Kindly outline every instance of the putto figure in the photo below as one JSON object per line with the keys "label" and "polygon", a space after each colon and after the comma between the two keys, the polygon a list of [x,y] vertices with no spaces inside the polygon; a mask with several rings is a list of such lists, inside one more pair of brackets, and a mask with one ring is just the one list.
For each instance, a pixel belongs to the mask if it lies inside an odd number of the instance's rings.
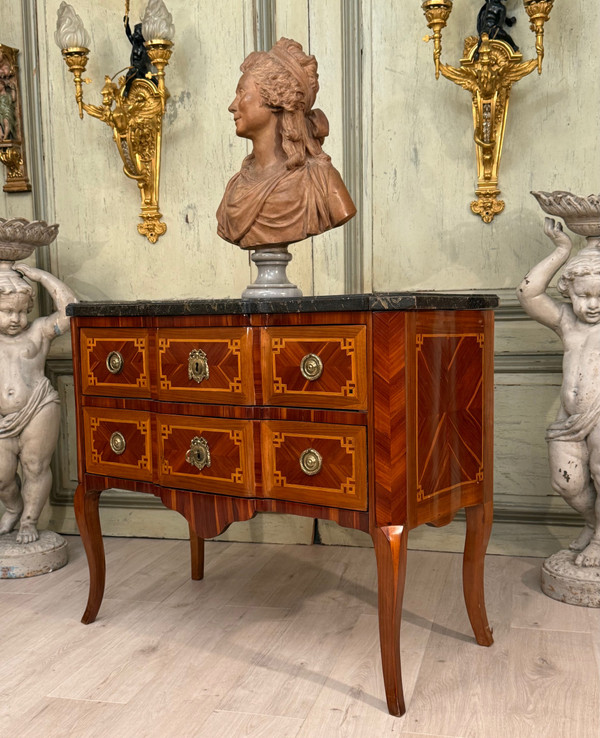
{"label": "putto figure", "polygon": [[229,110],[233,115],[238,136],[250,139],[253,145],[252,153],[244,159],[241,169],[229,182],[217,213],[218,233],[223,239],[247,249],[291,244],[341,225],[354,216],[356,209],[338,171],[332,166],[330,158],[321,147],[329,131],[328,121],[322,110],[313,108],[319,87],[315,56],[304,54],[300,43],[282,37],[268,52],[252,52],[241,65],[242,76]]}
{"label": "putto figure", "polygon": [[[60,409],[58,395],[43,372],[51,341],[69,329],[69,320],[65,311],[67,304],[78,301],[68,287],[51,274],[20,262],[17,268],[0,268],[0,498],[6,510],[0,519],[0,535],[9,533],[19,524],[16,542],[25,544],[38,540],[37,521],[50,492],[52,479],[50,463],[58,438],[60,419]],[[38,318],[29,324],[27,316],[33,305],[33,289],[21,275],[44,286],[53,298],[57,311],[51,315]],[[19,462],[22,470],[22,482],[17,472]]]}
{"label": "putto figure", "polygon": [[[555,331],[563,342],[564,350],[561,404],[557,419],[548,429],[547,436],[553,488],[586,520],[584,530],[570,545],[571,550],[578,552],[574,564],[581,567],[600,567],[600,425],[600,385],[598,379],[598,369],[600,365],[600,238],[596,240],[570,259],[573,242],[553,218],[545,218],[544,232],[555,244],[555,250],[528,273],[517,292],[520,303],[531,317]],[[555,300],[545,293],[552,278],[566,264],[558,283],[558,290],[569,302]]]}
{"label": "putto figure", "polygon": [[477,24],[477,31],[480,38],[483,33],[488,35],[489,39],[504,41],[510,45],[514,51],[518,51],[518,47],[509,34],[505,31],[504,26],[512,27],[516,22],[516,18],[507,16],[507,12],[504,3],[505,0],[487,0],[478,13]]}

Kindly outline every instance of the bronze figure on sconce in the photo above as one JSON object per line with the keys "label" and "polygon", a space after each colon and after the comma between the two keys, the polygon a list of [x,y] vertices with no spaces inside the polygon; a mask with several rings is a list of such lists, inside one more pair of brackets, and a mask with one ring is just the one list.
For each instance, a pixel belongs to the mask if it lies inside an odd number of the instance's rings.
{"label": "bronze figure on sconce", "polygon": [[135,23],[133,33],[131,29],[128,15],[125,15],[123,20],[127,37],[132,46],[130,61],[130,68],[127,73],[125,82],[124,97],[128,96],[134,79],[151,79],[156,86],[157,80],[152,74],[152,69],[150,59],[145,44],[141,23]]}
{"label": "bronze figure on sconce", "polygon": [[507,16],[506,8],[504,4],[505,0],[486,0],[479,12],[477,19],[477,32],[481,41],[481,37],[485,32],[490,40],[499,40],[504,41],[509,44],[514,51],[518,51],[518,47],[512,38],[504,29],[504,25],[511,27],[516,24],[516,18]]}

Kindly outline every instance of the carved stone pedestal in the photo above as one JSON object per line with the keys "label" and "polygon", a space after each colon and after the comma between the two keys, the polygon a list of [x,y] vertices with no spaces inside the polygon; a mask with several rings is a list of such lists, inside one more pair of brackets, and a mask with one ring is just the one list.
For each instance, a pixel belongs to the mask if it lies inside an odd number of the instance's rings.
{"label": "carved stone pedestal", "polygon": [[45,530],[40,532],[40,540],[26,544],[20,544],[16,542],[17,531],[0,536],[0,578],[4,579],[13,578],[23,578],[46,574],[61,568],[68,562],[68,549],[67,542],[59,535],[53,531]]}
{"label": "carved stone pedestal", "polygon": [[573,563],[578,553],[570,550],[561,550],[549,557],[543,564],[541,575],[541,587],[543,592],[551,598],[570,604],[586,607],[600,607],[600,567],[583,567],[577,566]]}
{"label": "carved stone pedestal", "polygon": [[287,266],[293,257],[288,251],[287,246],[256,249],[250,257],[257,267],[258,273],[254,283],[248,285],[241,295],[243,299],[296,298],[302,296],[302,292],[297,286],[289,281],[286,272]]}

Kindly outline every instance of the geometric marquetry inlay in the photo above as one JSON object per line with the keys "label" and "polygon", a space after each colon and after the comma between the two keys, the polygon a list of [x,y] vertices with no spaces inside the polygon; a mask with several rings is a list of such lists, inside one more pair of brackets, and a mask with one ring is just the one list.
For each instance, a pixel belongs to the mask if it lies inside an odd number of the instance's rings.
{"label": "geometric marquetry inlay", "polygon": [[[247,328],[210,328],[185,330],[177,329],[159,329],[157,342],[158,354],[158,394],[161,399],[174,400],[188,400],[194,402],[237,404],[250,404],[253,398],[251,335]],[[190,361],[199,352],[203,353],[205,365],[205,375],[199,383],[190,373]]]}
{"label": "geometric marquetry inlay", "polygon": [[[158,431],[158,443],[159,475],[161,482],[167,486],[197,489],[225,494],[249,495],[253,484],[253,465],[254,457],[252,427],[251,422],[247,421],[189,416],[159,415],[157,419]],[[192,464],[188,452],[191,451],[194,439],[202,439],[210,455],[210,463],[200,468]]]}
{"label": "geometric marquetry inlay", "polygon": [[[263,389],[266,403],[277,404],[356,409],[366,409],[367,368],[366,363],[366,326],[330,326],[275,327],[265,329],[263,344]],[[303,372],[303,361],[312,356],[323,368],[314,378]]]}
{"label": "geometric marquetry inlay", "polygon": [[[150,480],[152,476],[152,451],[150,417],[148,413],[104,408],[83,408],[83,420],[86,437],[86,464],[89,472],[95,474],[106,474],[134,479]],[[113,448],[111,441],[116,435],[123,439],[123,450]]]}
{"label": "geometric marquetry inlay", "polygon": [[482,375],[484,356],[483,333],[416,335],[416,451],[417,501],[430,500],[466,483],[483,481],[483,444],[484,402]]}
{"label": "geometric marquetry inlay", "polygon": [[[150,388],[148,348],[148,331],[144,329],[98,329],[82,329],[81,335],[82,389],[85,394],[114,396],[126,394],[130,396],[150,397]],[[118,362],[114,362],[112,357],[118,357]]]}
{"label": "geometric marquetry inlay", "polygon": [[[281,421],[265,421],[262,425],[262,440],[265,496],[307,502],[319,502],[352,509],[366,509],[366,432],[364,427]],[[302,458],[305,453],[314,455],[320,458],[319,470],[314,473],[303,468]]]}

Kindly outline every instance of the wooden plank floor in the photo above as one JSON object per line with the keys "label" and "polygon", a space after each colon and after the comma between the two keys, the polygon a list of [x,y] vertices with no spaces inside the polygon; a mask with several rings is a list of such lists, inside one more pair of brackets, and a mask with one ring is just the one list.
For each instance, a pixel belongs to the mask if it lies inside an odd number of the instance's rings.
{"label": "wooden plank floor", "polygon": [[600,611],[568,606],[545,597],[539,590],[540,559],[487,556],[486,581],[488,612],[496,642],[490,649],[476,646],[462,601],[460,554],[409,551],[402,637],[402,660],[408,712],[402,719],[387,715],[379,655],[375,563],[372,548],[207,542],[206,577],[201,583],[189,580],[188,542],[138,539],[107,539],[107,591],[97,622],[86,627],[79,622],[87,596],[87,566],[79,537],[69,536],[70,564],[55,574],[23,580],[0,580],[0,736],[58,738],[73,737],[362,738],[389,736],[449,738],[600,738]]}

